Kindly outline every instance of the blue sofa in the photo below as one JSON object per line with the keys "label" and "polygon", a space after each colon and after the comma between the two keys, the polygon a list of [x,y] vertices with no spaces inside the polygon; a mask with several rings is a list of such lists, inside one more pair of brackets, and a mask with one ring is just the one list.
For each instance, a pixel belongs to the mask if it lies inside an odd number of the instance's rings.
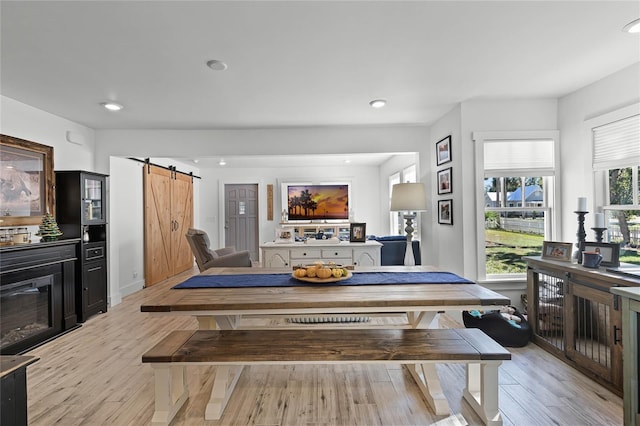
{"label": "blue sofa", "polygon": [[[398,235],[399,236],[384,236],[380,237],[370,236],[369,239],[377,241],[382,244],[381,251],[381,266],[392,265],[404,265],[404,260],[406,249],[406,237]],[[415,240],[412,242],[412,246],[416,265],[421,265],[421,261],[420,242]]]}

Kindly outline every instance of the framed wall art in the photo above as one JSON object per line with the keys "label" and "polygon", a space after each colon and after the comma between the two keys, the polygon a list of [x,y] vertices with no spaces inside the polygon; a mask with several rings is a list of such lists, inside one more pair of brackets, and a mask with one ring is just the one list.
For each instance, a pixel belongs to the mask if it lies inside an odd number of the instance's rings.
{"label": "framed wall art", "polygon": [[437,178],[438,192],[437,190],[438,195],[447,194],[452,193],[452,168],[451,167],[444,169],[437,172]]}
{"label": "framed wall art", "polygon": [[54,197],[53,190],[54,180],[53,157],[53,147],[5,135],[0,135],[0,226],[31,225],[37,225],[41,223],[43,215],[48,212],[54,215]]}
{"label": "framed wall art", "polygon": [[451,136],[449,135],[436,143],[436,157],[438,166],[447,163],[451,161]]}
{"label": "framed wall art", "polygon": [[350,223],[350,242],[366,242],[366,223]]}
{"label": "framed wall art", "polygon": [[444,200],[438,200],[438,224],[453,225],[452,199],[448,199]]}
{"label": "framed wall art", "polygon": [[571,261],[572,253],[572,243],[557,242],[547,241],[543,241],[542,255],[540,256],[544,259],[548,259],[569,262]]}
{"label": "framed wall art", "polygon": [[598,253],[602,256],[602,260],[600,265],[605,266],[612,267],[616,267],[620,266],[619,255],[620,245],[615,243],[593,242],[583,242],[581,249],[583,251],[594,252]]}
{"label": "framed wall art", "polygon": [[275,242],[278,243],[292,243],[295,241],[295,237],[293,228],[288,228],[283,227],[279,228],[276,228],[275,235]]}

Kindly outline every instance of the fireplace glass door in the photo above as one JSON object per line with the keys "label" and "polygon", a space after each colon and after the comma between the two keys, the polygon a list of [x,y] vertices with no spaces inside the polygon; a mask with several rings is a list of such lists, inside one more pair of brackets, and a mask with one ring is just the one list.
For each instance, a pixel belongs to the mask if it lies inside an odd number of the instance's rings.
{"label": "fireplace glass door", "polygon": [[0,289],[0,310],[2,314],[2,321],[0,325],[0,350],[28,340],[38,335],[50,333],[54,327],[53,298],[54,275],[46,275],[22,281],[2,285]]}

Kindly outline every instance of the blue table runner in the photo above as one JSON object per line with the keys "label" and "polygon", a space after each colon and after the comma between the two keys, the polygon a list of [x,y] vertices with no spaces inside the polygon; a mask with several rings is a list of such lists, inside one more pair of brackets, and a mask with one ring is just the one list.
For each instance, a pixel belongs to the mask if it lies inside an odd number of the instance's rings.
{"label": "blue table runner", "polygon": [[213,288],[260,287],[318,286],[325,286],[330,285],[339,286],[362,285],[423,284],[473,284],[475,283],[450,272],[364,272],[362,273],[355,273],[348,279],[330,283],[310,283],[297,280],[287,273],[271,274],[246,274],[224,275],[200,275],[194,276],[172,288],[176,289]]}

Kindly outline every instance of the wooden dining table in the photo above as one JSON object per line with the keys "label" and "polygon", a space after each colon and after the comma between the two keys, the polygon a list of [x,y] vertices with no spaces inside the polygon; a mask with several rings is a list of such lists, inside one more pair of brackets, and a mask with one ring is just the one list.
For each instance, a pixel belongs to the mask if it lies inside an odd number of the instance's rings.
{"label": "wooden dining table", "polygon": [[[452,283],[361,285],[309,285],[301,281],[300,285],[286,286],[172,289],[157,300],[150,300],[141,305],[141,311],[154,315],[189,315],[197,318],[200,329],[226,329],[255,328],[256,326],[244,326],[244,319],[259,317],[276,317],[298,318],[302,316],[324,316],[346,318],[345,322],[330,320],[320,325],[326,328],[350,327],[363,328],[424,328],[437,327],[437,312],[485,309],[511,304],[509,298],[475,283]],[[434,363],[419,366],[419,374],[412,372],[427,400],[438,415],[450,413],[448,402],[442,392]],[[204,271],[200,275],[292,274],[291,269],[254,267],[256,268],[214,268]],[[351,273],[372,272],[440,272],[437,268],[429,266],[379,266],[375,267],[358,267]],[[404,316],[406,322],[351,322],[349,318],[369,316]],[[292,324],[289,320],[267,328],[302,326],[313,328],[319,324]],[[230,381],[228,385],[232,390],[242,369],[234,371],[235,379]],[[221,398],[212,392],[211,401]],[[223,373],[231,375],[231,370]]]}
{"label": "wooden dining table", "polygon": [[[149,301],[141,305],[141,311],[157,315],[190,315],[198,318],[201,329],[234,329],[240,327],[242,317],[260,315],[279,315],[292,316],[322,314],[342,315],[356,314],[360,315],[406,313],[409,319],[408,328],[427,328],[436,312],[470,310],[511,304],[509,298],[474,283],[451,283],[368,285],[309,285],[302,282],[297,286],[174,289],[160,299]],[[291,274],[291,269],[283,268],[210,268],[200,275],[258,275],[284,273]],[[357,267],[352,273],[369,272],[439,272],[436,268],[429,266],[378,266],[378,267]]]}

